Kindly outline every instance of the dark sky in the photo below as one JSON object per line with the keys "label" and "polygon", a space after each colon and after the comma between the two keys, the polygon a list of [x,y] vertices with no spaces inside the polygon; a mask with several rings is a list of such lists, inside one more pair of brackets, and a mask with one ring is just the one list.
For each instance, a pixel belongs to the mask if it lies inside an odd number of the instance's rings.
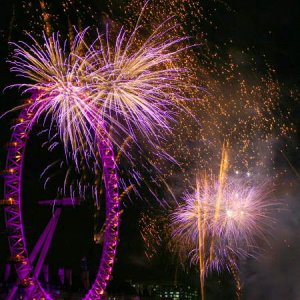
{"label": "dark sky", "polygon": [[244,47],[255,46],[256,50],[265,54],[271,65],[275,67],[279,77],[286,81],[299,84],[300,71],[298,67],[300,62],[300,57],[299,52],[300,42],[298,36],[300,25],[299,12],[300,14],[300,2],[291,0],[284,1],[228,1],[237,13],[231,15],[232,19],[225,17],[223,23],[220,27],[224,28],[224,32],[228,32],[239,46]]}
{"label": "dark sky", "polygon": [[[214,1],[207,0],[202,3],[210,9],[215,6],[217,11],[214,16],[214,23],[218,25],[218,30],[211,32],[210,40],[221,44],[233,38],[235,48],[242,49],[254,47],[252,52],[259,57],[265,53],[268,62],[276,69],[279,80],[285,84],[286,88],[300,88],[300,41],[299,37],[300,27],[300,0],[266,0],[246,1],[240,0]],[[115,274],[119,281],[136,277],[148,279],[161,278],[167,279],[169,274],[171,277],[175,269],[170,260],[158,259],[150,267],[142,254],[143,247],[136,224],[141,208],[147,205],[141,204],[137,205],[129,204],[124,214],[121,232],[121,240]],[[1,58],[0,65],[1,90],[9,84],[15,82],[15,78],[8,72],[8,66],[5,62],[7,58],[7,40],[9,33],[9,25],[12,19],[12,4],[20,1],[0,1],[0,19],[2,23],[0,29],[1,46],[0,51]],[[9,140],[9,125],[11,116],[0,120],[1,147],[0,154],[0,168],[4,168],[5,158],[4,144]],[[7,246],[3,224],[3,214],[0,210],[0,282],[3,275],[3,265],[8,256]],[[19,96],[17,91],[7,91],[1,94],[0,111],[3,112],[17,104]],[[66,231],[74,241],[80,236],[88,233],[90,224],[86,222],[84,230],[78,222],[75,227],[67,226]],[[14,30],[15,39],[20,36],[20,32],[28,21],[19,17],[24,15],[22,11],[16,10],[15,22],[20,22]],[[300,117],[299,103],[295,103],[292,109],[292,119],[300,130],[299,115]],[[299,155],[297,151],[291,151],[290,159],[297,169]],[[105,4],[96,0],[91,2],[96,11],[100,13]],[[90,247],[80,245],[77,256],[85,252],[90,251]],[[67,245],[60,234],[57,240],[58,245],[61,241],[63,250]],[[75,212],[78,219],[85,217]],[[38,199],[39,195],[35,193],[34,198]],[[59,253],[58,246],[55,253]],[[229,9],[224,3],[228,3]],[[31,234],[35,235],[34,229]],[[186,281],[186,276],[182,275]]]}

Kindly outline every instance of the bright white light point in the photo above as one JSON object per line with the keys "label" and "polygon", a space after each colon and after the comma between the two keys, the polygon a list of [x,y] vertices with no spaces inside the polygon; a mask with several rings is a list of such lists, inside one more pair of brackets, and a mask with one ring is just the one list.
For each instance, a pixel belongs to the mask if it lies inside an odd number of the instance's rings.
{"label": "bright white light point", "polygon": [[239,174],[239,171],[237,170],[236,169],[235,174]]}
{"label": "bright white light point", "polygon": [[229,218],[230,218],[234,215],[233,214],[232,210],[227,210],[226,213]]}
{"label": "bright white light point", "polygon": [[248,172],[246,173],[249,178],[251,175],[251,174],[252,173]]}

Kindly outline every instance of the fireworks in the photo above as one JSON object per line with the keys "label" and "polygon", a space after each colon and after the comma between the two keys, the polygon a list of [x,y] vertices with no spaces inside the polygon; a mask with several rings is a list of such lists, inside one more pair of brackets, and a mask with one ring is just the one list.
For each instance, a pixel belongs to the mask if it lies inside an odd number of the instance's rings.
{"label": "fireworks", "polygon": [[[182,100],[186,100],[182,93],[182,77],[187,71],[176,66],[176,55],[187,48],[179,44],[186,39],[175,36],[171,39],[165,34],[174,28],[165,22],[155,31],[139,46],[135,43],[138,27],[127,37],[124,29],[120,30],[113,46],[109,43],[110,37],[108,31],[104,36],[99,34],[97,39],[89,47],[84,40],[86,31],[78,33],[72,43],[68,54],[66,54],[66,42],[61,45],[58,35],[53,34],[50,38],[44,37],[44,45],[40,44],[32,37],[33,46],[23,43],[15,44],[14,58],[11,62],[13,66],[11,70],[21,76],[29,79],[34,82],[18,85],[26,90],[37,92],[37,100],[31,105],[37,107],[36,120],[42,116],[46,119],[50,116],[52,124],[57,125],[67,153],[70,145],[74,158],[80,153],[85,155],[94,154],[96,135],[101,138],[106,132],[106,127],[111,126],[115,135],[124,136],[129,136],[136,141],[136,131],[141,132],[149,141],[153,140],[158,141],[162,136],[162,132],[170,131],[169,121],[173,120],[176,109],[180,108]],[[110,135],[108,137],[118,146],[117,139]]]}
{"label": "fireworks", "polygon": [[228,175],[228,155],[226,147],[224,145],[222,156],[219,175],[217,179],[209,178],[205,175],[197,179],[195,191],[185,193],[183,199],[183,204],[178,207],[171,215],[171,220],[172,236],[179,255],[183,258],[188,258],[192,264],[199,264],[201,288],[202,288],[202,299],[204,299],[204,282],[206,274],[214,270],[219,272],[226,268],[233,273],[235,278],[237,278],[236,273],[237,268],[236,263],[237,259],[252,256],[258,253],[260,241],[265,241],[265,237],[274,222],[271,216],[272,210],[274,212],[275,204],[269,201],[271,192],[267,184],[256,184],[248,180],[242,178],[238,178]]}
{"label": "fireworks", "polygon": [[[133,0],[125,3],[119,3],[122,14],[117,18],[129,31],[116,29],[118,25],[115,20],[110,22],[113,26],[107,28],[105,34],[101,35],[92,43],[83,43],[83,36],[72,43],[82,44],[72,53],[66,54],[65,45],[60,45],[62,54],[71,60],[70,67],[73,79],[71,93],[83,98],[81,103],[82,111],[74,113],[76,127],[69,126],[63,137],[65,143],[70,142],[73,153],[81,152],[88,157],[90,151],[95,152],[93,142],[96,134],[102,134],[101,129],[105,123],[107,130],[112,129],[109,136],[125,155],[127,160],[135,160],[130,165],[135,167],[129,171],[131,177],[142,181],[146,180],[142,170],[155,170],[151,176],[151,185],[165,186],[170,192],[180,164],[181,179],[186,185],[199,169],[217,168],[216,162],[219,148],[224,139],[229,140],[231,149],[235,153],[232,157],[231,165],[237,171],[261,176],[278,177],[278,172],[270,168],[270,153],[274,155],[274,145],[283,137],[289,137],[293,131],[293,126],[288,121],[286,116],[281,117],[279,107],[280,87],[273,70],[269,67],[266,75],[258,75],[250,52],[234,53],[228,48],[228,56],[222,54],[217,45],[208,47],[207,36],[203,29],[210,19],[198,2],[173,0],[167,3],[159,0],[158,4],[150,2],[143,10],[142,17],[136,21],[144,3]],[[121,149],[122,142],[127,136],[138,145],[135,150],[135,158],[128,152]],[[182,51],[190,46],[189,41],[181,35],[193,35],[193,41],[200,45],[195,51]],[[68,114],[56,114],[63,126],[63,117]],[[116,3],[109,2],[111,8],[117,8]],[[207,92],[201,91],[197,86],[203,86]],[[169,135],[171,127],[176,137]],[[153,144],[160,140],[159,147]],[[85,151],[80,150],[85,143]],[[178,164],[169,164],[176,160]],[[191,111],[194,117],[187,113]],[[194,161],[199,162],[196,167]],[[172,122],[175,117],[177,122]],[[65,81],[66,75],[61,82]]]}
{"label": "fireworks", "polygon": [[[110,46],[108,34],[98,36],[99,49],[95,51],[97,55],[93,58],[97,67],[89,76],[91,84],[92,93],[95,99],[101,103],[103,118],[108,120],[116,129],[135,139],[135,128],[148,138],[154,136],[156,140],[163,135],[166,131],[170,131],[169,122],[173,120],[174,114],[187,98],[183,95],[183,76],[187,76],[187,71],[175,65],[175,61],[179,53],[187,48],[179,44],[186,39],[175,36],[169,39],[169,33],[175,28],[166,26],[167,22],[163,22],[137,49],[136,44],[138,25],[127,39],[125,30],[121,29],[114,44]],[[119,121],[121,116],[125,124]]]}
{"label": "fireworks", "polygon": [[[231,39],[223,44],[211,43],[210,38],[206,30],[215,30],[214,36],[218,36],[218,30],[211,21],[214,8],[220,11],[220,6],[214,7],[210,1],[204,10],[206,4],[188,0],[175,0],[169,1],[157,0],[148,4],[142,21],[146,31],[151,31],[163,20],[172,15],[176,16],[172,22],[179,24],[176,31],[192,37],[193,42],[200,46],[178,58],[181,66],[189,69],[190,76],[185,79],[192,86],[201,86],[205,90],[196,89],[190,90],[193,101],[187,103],[188,108],[193,112],[195,119],[184,113],[179,115],[173,131],[176,139],[170,136],[163,145],[165,151],[175,158],[180,166],[180,181],[189,186],[191,179],[200,171],[211,169],[216,172],[218,168],[218,155],[224,138],[230,142],[231,160],[231,168],[240,173],[254,174],[263,178],[278,179],[286,170],[272,169],[277,148],[285,149],[288,145],[288,141],[295,132],[295,128],[289,119],[289,112],[283,112],[280,103],[283,93],[282,87],[276,78],[276,73],[268,63],[265,57],[258,57],[253,53],[251,47],[241,50]],[[134,17],[142,5],[142,1],[134,0],[123,2],[109,0],[112,14],[117,7],[123,13],[118,15],[118,20],[130,28],[134,28]],[[148,155],[160,169],[164,180],[171,185],[177,181],[179,171],[177,165],[172,165],[165,161],[153,156],[149,150]],[[216,13],[220,15],[229,11]]]}
{"label": "fireworks", "polygon": [[34,83],[19,84],[15,85],[37,94],[37,99],[31,104],[37,112],[33,122],[42,117],[47,119],[51,113],[51,126],[55,122],[58,127],[59,132],[67,153],[70,145],[75,159],[83,144],[87,144],[89,148],[94,148],[94,142],[95,138],[90,127],[96,131],[99,119],[96,108],[89,95],[84,79],[88,61],[82,56],[84,32],[77,35],[71,47],[69,55],[66,52],[65,46],[60,43],[58,35],[53,34],[50,38],[44,37],[44,45],[40,44],[32,37],[33,46],[23,43],[15,44],[14,58],[11,70],[21,76],[30,79]]}
{"label": "fireworks", "polygon": [[[68,169],[61,193],[65,193],[68,185],[72,196],[76,193],[83,195],[89,187],[98,198],[104,191],[98,161],[100,155],[95,142],[108,137],[118,151],[117,162],[125,156],[126,164],[120,160],[120,175],[123,167],[131,176],[129,183],[122,178],[119,183],[125,188],[122,196],[135,187],[132,182],[141,182],[149,188],[150,193],[156,197],[153,185],[163,186],[176,198],[169,183],[180,176],[181,190],[198,171],[208,170],[216,174],[218,151],[224,139],[229,141],[232,155],[230,173],[227,151],[223,151],[219,176],[205,175],[198,177],[195,190],[184,194],[183,203],[171,215],[174,243],[181,257],[188,255],[192,263],[199,263],[202,286],[206,274],[212,270],[235,269],[237,259],[255,254],[272,223],[269,185],[257,183],[262,177],[278,177],[278,171],[269,168],[275,144],[293,132],[293,125],[288,123],[288,118],[281,115],[279,107],[280,87],[272,68],[268,67],[264,75],[258,75],[250,52],[236,49],[231,42],[220,50],[209,44],[201,25],[208,19],[199,2],[189,0],[151,1],[142,9],[144,16],[135,23],[143,2],[139,0],[121,1],[108,0],[108,6],[115,10],[114,2],[119,3],[121,10],[118,19],[126,27],[118,30],[114,19],[112,29],[107,25],[105,34],[99,33],[93,42],[84,31],[75,35],[68,16],[69,42],[61,42],[58,33],[51,36],[52,26],[60,20],[53,12],[50,2],[39,0],[39,10],[30,2],[21,1],[28,14],[34,7],[38,14],[30,23],[32,28],[43,24],[45,35],[41,45],[32,37],[31,45],[23,43],[16,43],[12,70],[33,83],[17,85],[36,94],[36,100],[30,104],[37,113],[33,122],[40,118],[51,124],[50,134],[57,129],[68,156],[70,152],[76,163],[75,172],[81,171],[85,175],[74,180],[73,168]],[[141,222],[143,239],[150,250],[147,258],[151,258],[162,244],[156,221],[144,215]],[[80,1],[67,0],[57,4],[67,16],[73,10],[83,9],[88,18],[96,19],[94,9]],[[184,51],[190,47],[188,36],[193,35],[192,41],[202,46],[193,51]],[[94,177],[87,175],[85,170],[88,159]],[[247,179],[242,175],[238,178],[232,174],[247,174]],[[173,124],[175,117],[179,120],[177,124]],[[170,166],[170,161],[179,163]],[[193,118],[187,112],[192,110]],[[167,136],[174,129],[175,134]],[[147,149],[142,149],[146,141]],[[142,159],[132,157],[142,155]]]}
{"label": "fireworks", "polygon": [[[172,222],[174,229],[174,237],[179,239],[177,242],[183,245],[188,245],[193,249],[190,254],[191,261],[194,263],[200,259],[196,250],[199,236],[198,220],[200,217],[200,233],[205,230],[206,239],[216,241],[213,251],[212,260],[206,260],[207,268],[211,269],[221,270],[228,261],[230,255],[241,257],[246,257],[257,251],[257,239],[263,239],[266,231],[272,224],[272,220],[270,216],[270,210],[272,206],[268,201],[269,191],[266,193],[266,186],[255,186],[245,180],[231,178],[226,180],[226,184],[223,189],[221,199],[222,201],[219,208],[218,218],[215,217],[218,210],[216,206],[220,185],[219,180],[207,182],[203,187],[203,182],[198,182],[199,187],[197,191],[193,193],[185,193],[183,200],[184,204],[177,209],[172,216]],[[210,247],[205,250],[211,250]]]}

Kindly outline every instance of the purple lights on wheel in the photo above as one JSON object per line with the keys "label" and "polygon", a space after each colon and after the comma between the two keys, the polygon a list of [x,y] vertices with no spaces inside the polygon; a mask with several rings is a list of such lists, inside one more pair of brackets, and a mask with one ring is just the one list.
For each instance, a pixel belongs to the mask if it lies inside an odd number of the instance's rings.
{"label": "purple lights on wheel", "polygon": [[25,287],[26,293],[38,299],[47,298],[49,297],[42,288],[38,281],[33,276],[33,270],[29,260],[28,252],[26,244],[24,229],[22,211],[22,175],[24,159],[24,154],[28,135],[31,129],[30,122],[34,115],[34,111],[29,108],[25,108],[21,112],[14,126],[11,141],[8,146],[8,151],[6,164],[6,168],[4,174],[4,181],[5,199],[10,201],[10,205],[5,206],[5,212],[6,226],[8,233],[9,246],[12,260],[14,262],[19,282],[18,283]]}
{"label": "purple lights on wheel", "polygon": [[[6,226],[8,232],[8,236],[11,258],[15,265],[18,281],[24,288],[27,299],[52,299],[42,287],[37,278],[34,277],[34,270],[29,258],[24,229],[22,210],[22,175],[26,143],[29,137],[35,115],[35,111],[29,106],[22,110],[14,126],[11,141],[8,146],[8,150],[6,166],[4,173],[5,198],[7,205],[5,208]],[[105,129],[103,128],[103,132],[102,139],[98,141],[99,152],[100,152],[106,191],[106,220],[103,246],[99,269],[94,284],[84,299],[100,299],[110,278],[117,248],[120,214],[120,203],[118,189],[118,178],[112,145],[107,136]]]}
{"label": "purple lights on wheel", "polygon": [[86,300],[99,299],[104,292],[107,284],[110,278],[115,258],[119,232],[120,208],[120,202],[118,190],[118,178],[116,170],[116,164],[112,145],[109,139],[105,138],[107,134],[103,126],[102,138],[98,143],[103,169],[103,174],[106,191],[106,218],[104,238],[102,253],[102,257],[95,282],[90,290],[84,298]]}

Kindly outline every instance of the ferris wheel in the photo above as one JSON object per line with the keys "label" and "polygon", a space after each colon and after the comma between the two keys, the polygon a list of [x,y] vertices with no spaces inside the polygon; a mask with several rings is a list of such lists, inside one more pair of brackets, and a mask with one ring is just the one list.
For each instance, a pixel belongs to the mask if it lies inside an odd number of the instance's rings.
{"label": "ferris wheel", "polygon": [[[20,285],[24,288],[25,299],[52,299],[39,282],[39,275],[49,248],[63,206],[73,205],[80,200],[65,198],[56,201],[57,206],[51,219],[40,236],[33,249],[30,253],[27,247],[22,210],[22,178],[24,163],[24,158],[26,144],[30,137],[30,133],[35,121],[35,111],[30,104],[37,100],[34,94],[30,99],[26,100],[28,105],[21,111],[16,121],[12,131],[11,140],[8,145],[8,149],[6,165],[4,172],[4,199],[2,203],[4,206],[5,220],[8,237],[11,258],[15,266],[17,277],[17,281],[9,293],[7,299],[13,299]],[[116,163],[112,144],[109,139],[103,135],[97,142],[103,172],[103,176],[105,191],[105,215],[104,234],[102,252],[96,277],[91,289],[87,292],[83,299],[88,300],[101,299],[111,275],[116,253],[119,232],[120,210],[120,199],[118,185],[118,177]],[[54,201],[41,201],[40,204],[49,205]]]}

